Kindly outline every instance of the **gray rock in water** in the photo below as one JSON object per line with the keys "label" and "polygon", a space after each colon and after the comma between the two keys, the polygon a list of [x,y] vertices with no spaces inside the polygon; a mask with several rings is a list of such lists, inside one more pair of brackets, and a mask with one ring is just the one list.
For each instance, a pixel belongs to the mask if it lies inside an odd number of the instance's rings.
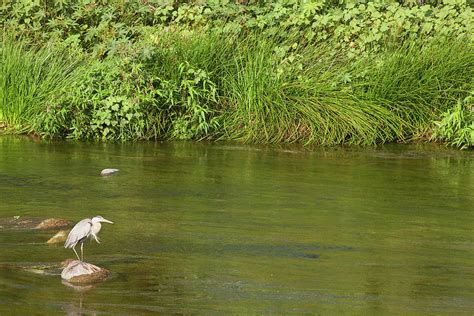
{"label": "gray rock in water", "polygon": [[120,171],[118,170],[120,169],[116,169],[108,168],[107,169],[103,169],[101,172],[101,176],[106,176],[114,174]]}
{"label": "gray rock in water", "polygon": [[63,270],[61,274],[62,279],[67,281],[72,284],[85,284],[92,283],[105,280],[109,274],[109,271],[89,263],[78,261],[80,260],[71,260],[68,264]]}

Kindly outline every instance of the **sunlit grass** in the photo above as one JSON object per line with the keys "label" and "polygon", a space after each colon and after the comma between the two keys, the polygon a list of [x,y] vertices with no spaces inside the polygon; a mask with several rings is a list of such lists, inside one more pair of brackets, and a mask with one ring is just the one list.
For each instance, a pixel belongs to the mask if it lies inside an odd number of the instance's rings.
{"label": "sunlit grass", "polygon": [[387,108],[404,120],[404,132],[407,136],[420,134],[429,127],[432,121],[438,118],[440,114],[457,103],[457,99],[466,97],[473,88],[474,58],[474,50],[467,38],[446,40],[437,40],[426,43],[418,42],[410,42],[400,47],[389,49],[375,56],[374,60],[363,63],[362,67],[367,69],[364,78],[358,82],[360,93],[363,97],[374,101],[385,103]]}
{"label": "sunlit grass", "polygon": [[[45,135],[64,137],[98,138],[92,129],[82,133],[86,123],[98,113],[111,110],[102,108],[105,97],[121,97],[129,103],[118,103],[111,109],[119,114],[126,104],[145,119],[129,120],[126,124],[142,124],[126,130],[132,135],[120,137],[118,128],[113,139],[196,139],[237,140],[253,143],[297,142],[307,144],[371,144],[398,141],[405,141],[424,136],[443,112],[472,91],[472,75],[474,68],[474,52],[471,44],[463,39],[450,39],[428,42],[415,40],[400,46],[388,46],[375,53],[352,57],[343,50],[336,50],[329,43],[319,44],[299,42],[297,36],[287,40],[260,33],[251,33],[230,38],[219,33],[197,30],[191,32],[178,30],[158,35],[150,34],[146,42],[131,48],[132,53],[126,51],[108,58],[106,63],[96,63],[104,75],[89,77],[82,84],[77,84],[77,62],[58,53],[54,53],[47,47],[36,50],[6,41],[2,47],[2,63],[0,119],[16,130],[24,131],[39,125]],[[50,101],[74,91],[76,98],[66,98],[48,115]],[[49,124],[58,113],[64,113],[60,123]],[[136,76],[129,76],[128,71],[136,72]]]}
{"label": "sunlit grass", "polygon": [[9,132],[24,132],[31,131],[32,122],[41,111],[48,111],[48,104],[54,101],[64,90],[71,87],[76,75],[77,61],[72,61],[66,54],[60,53],[46,46],[38,49],[27,47],[21,42],[4,39],[0,47],[2,57],[0,77],[0,121],[7,125]]}
{"label": "sunlit grass", "polygon": [[228,108],[224,113],[222,139],[232,138],[252,142],[295,142],[323,144],[370,144],[393,141],[402,141],[420,135],[429,127],[433,119],[453,101],[469,92],[473,67],[473,50],[461,40],[442,41],[424,46],[418,43],[387,49],[375,55],[367,55],[349,59],[341,52],[335,52],[327,45],[311,45],[294,50],[294,60],[282,59],[275,54],[276,45],[269,40],[261,37],[241,41],[230,58],[233,62],[225,75],[223,90]]}

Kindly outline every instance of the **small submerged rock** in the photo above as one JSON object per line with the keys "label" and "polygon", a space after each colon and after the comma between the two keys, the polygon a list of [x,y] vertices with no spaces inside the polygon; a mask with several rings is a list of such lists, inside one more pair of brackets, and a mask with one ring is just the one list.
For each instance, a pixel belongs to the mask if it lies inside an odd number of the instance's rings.
{"label": "small submerged rock", "polygon": [[47,244],[51,244],[62,243],[66,241],[68,232],[64,230],[61,230],[57,233],[46,242]]}
{"label": "small submerged rock", "polygon": [[35,265],[30,267],[24,267],[23,269],[31,273],[42,275],[50,275],[48,276],[54,275],[58,275],[60,270],[58,268],[56,265]]}
{"label": "small submerged rock", "polygon": [[100,175],[102,176],[106,176],[114,174],[120,171],[118,170],[120,169],[107,168],[102,170]]}
{"label": "small submerged rock", "polygon": [[17,269],[29,272],[30,273],[41,275],[56,276],[61,273],[61,266],[56,263],[38,263],[24,262],[19,263],[7,264],[0,265],[0,269]]}
{"label": "small submerged rock", "polygon": [[72,284],[85,284],[92,283],[100,281],[105,280],[109,274],[109,271],[103,268],[84,262],[77,260],[73,260],[68,262],[66,267],[63,270],[61,274],[62,279],[67,281]]}
{"label": "small submerged rock", "polygon": [[35,227],[35,229],[49,229],[63,227],[67,226],[71,224],[71,221],[59,218],[51,218],[44,220]]}
{"label": "small submerged rock", "polygon": [[20,220],[16,222],[16,224],[21,225],[27,225],[32,223],[34,221],[27,219],[23,220]]}
{"label": "small submerged rock", "polygon": [[64,227],[70,225],[71,221],[59,218],[48,218],[48,219],[33,217],[26,217],[14,216],[7,218],[0,218],[0,227],[3,229],[22,230],[39,229],[44,230]]}

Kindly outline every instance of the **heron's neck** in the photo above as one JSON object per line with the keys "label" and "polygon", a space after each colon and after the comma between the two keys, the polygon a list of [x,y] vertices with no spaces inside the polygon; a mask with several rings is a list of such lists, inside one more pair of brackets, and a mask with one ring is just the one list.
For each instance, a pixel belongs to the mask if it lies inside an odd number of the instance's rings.
{"label": "heron's neck", "polygon": [[96,235],[97,235],[97,234],[101,229],[101,223],[99,222],[94,222],[91,228],[93,234]]}

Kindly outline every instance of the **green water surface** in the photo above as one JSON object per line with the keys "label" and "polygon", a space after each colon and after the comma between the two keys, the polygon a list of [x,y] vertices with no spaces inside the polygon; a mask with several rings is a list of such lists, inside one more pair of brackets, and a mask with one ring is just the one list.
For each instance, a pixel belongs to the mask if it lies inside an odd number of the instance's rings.
{"label": "green water surface", "polygon": [[[112,314],[119,315],[164,313],[195,314],[282,314],[297,313],[320,314],[471,314],[474,310],[474,154],[430,145],[418,146],[393,145],[376,148],[307,149],[299,147],[268,147],[233,144],[191,143],[86,144],[36,142],[28,138],[0,137],[0,218],[59,217],[75,221],[98,215],[114,221],[114,225],[104,224],[99,236],[103,243],[85,242],[85,261],[110,269],[112,273],[109,279],[92,287],[72,288],[63,284],[58,273],[40,274],[21,267],[55,264],[74,255],[70,249],[44,243],[55,231],[0,228],[0,315]],[[99,177],[100,169],[120,168],[120,173],[110,177]]]}

